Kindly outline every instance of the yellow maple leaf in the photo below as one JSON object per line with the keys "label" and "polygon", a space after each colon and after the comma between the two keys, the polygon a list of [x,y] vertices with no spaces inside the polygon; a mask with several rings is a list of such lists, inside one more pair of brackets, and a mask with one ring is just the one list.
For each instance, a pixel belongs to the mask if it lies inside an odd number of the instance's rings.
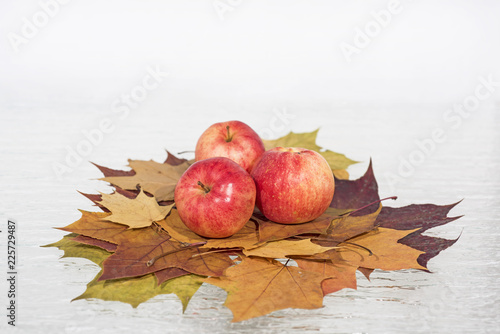
{"label": "yellow maple leaf", "polygon": [[170,212],[174,204],[166,206],[159,206],[155,198],[147,196],[142,190],[135,199],[130,199],[118,193],[108,194],[102,194],[102,199],[99,203],[111,211],[111,215],[106,217],[105,220],[129,226],[129,228],[140,228],[149,226],[154,222],[161,220]]}
{"label": "yellow maple leaf", "polygon": [[[397,230],[379,227],[367,233],[350,239],[346,242],[338,245],[341,249],[337,250],[343,260],[348,262],[349,264],[367,268],[387,270],[393,270],[408,269],[412,268],[425,270],[428,269],[420,265],[417,261],[418,257],[425,252],[410,247],[398,242],[402,238],[418,230]],[[359,246],[366,248],[364,249],[360,248]],[[371,254],[367,251],[371,251]]]}
{"label": "yellow maple leaf", "polygon": [[267,243],[259,247],[252,249],[243,251],[246,256],[256,256],[270,258],[284,258],[288,256],[295,255],[300,255],[304,256],[311,255],[324,252],[335,248],[337,247],[325,247],[312,243],[309,238],[302,240],[297,241],[291,240],[281,240]]}

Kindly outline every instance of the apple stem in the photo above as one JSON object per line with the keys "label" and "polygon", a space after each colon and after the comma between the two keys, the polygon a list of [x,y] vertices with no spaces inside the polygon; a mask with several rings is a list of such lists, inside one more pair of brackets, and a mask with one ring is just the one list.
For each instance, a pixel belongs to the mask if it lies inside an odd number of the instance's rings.
{"label": "apple stem", "polygon": [[353,211],[351,211],[345,214],[351,215],[351,214],[362,210],[374,204],[376,204],[386,200],[393,199],[391,200],[396,200],[397,198],[397,196],[391,196],[386,198],[377,200]]}
{"label": "apple stem", "polygon": [[230,125],[226,126],[227,132],[227,137],[225,141],[228,142],[230,142],[232,140],[232,136],[230,134],[230,126],[228,126]]}
{"label": "apple stem", "polygon": [[210,188],[206,187],[201,181],[198,181],[197,183],[205,192],[206,193],[210,192]]}

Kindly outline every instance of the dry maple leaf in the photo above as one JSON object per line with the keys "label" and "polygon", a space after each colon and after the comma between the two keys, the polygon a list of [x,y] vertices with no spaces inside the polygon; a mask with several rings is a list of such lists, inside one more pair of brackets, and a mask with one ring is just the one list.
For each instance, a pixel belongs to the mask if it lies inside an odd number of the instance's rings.
{"label": "dry maple leaf", "polygon": [[397,230],[382,228],[377,228],[367,233],[350,239],[347,242],[339,244],[340,249],[336,250],[340,255],[342,259],[352,265],[368,268],[385,270],[416,269],[428,269],[420,265],[417,261],[418,258],[423,252],[400,243],[398,241],[416,230]]}
{"label": "dry maple leaf", "polygon": [[[102,210],[105,212],[110,212],[110,210],[109,210],[100,204],[100,203],[102,199],[102,195],[100,194],[89,194],[81,192],[78,192],[90,200],[97,206]],[[130,199],[132,199],[136,198],[139,193],[139,191],[135,190],[136,191],[125,190],[118,187],[116,187],[114,192],[118,193]]]}
{"label": "dry maple leaf", "polygon": [[102,240],[97,239],[82,235],[77,235],[76,237],[72,238],[73,241],[92,246],[98,247],[105,250],[109,252],[115,252],[117,248],[117,244],[112,243]]}
{"label": "dry maple leaf", "polygon": [[99,280],[105,280],[129,277],[134,277],[143,275],[158,271],[162,269],[176,267],[198,275],[207,276],[218,276],[222,275],[224,270],[234,264],[227,254],[217,253],[205,254],[196,247],[186,246],[176,241],[171,240],[169,235],[158,231],[151,227],[141,229],[124,231],[121,235],[116,252],[104,262],[103,273]]}
{"label": "dry maple leaf", "polygon": [[161,220],[168,214],[173,206],[173,204],[166,206],[159,206],[154,197],[147,196],[141,189],[136,198],[132,199],[126,197],[118,193],[110,194],[101,194],[101,199],[100,204],[113,213],[104,219],[121,224],[126,225],[130,228],[140,228],[149,226],[154,222]]}
{"label": "dry maple leaf", "polygon": [[229,237],[220,239],[212,239],[208,240],[204,247],[211,248],[234,248],[251,249],[260,245],[261,243],[259,240],[258,227],[256,223],[252,221],[248,221],[240,231]]}
{"label": "dry maple leaf", "polygon": [[358,269],[357,270],[361,272],[368,280],[370,280],[370,276],[371,274],[374,270],[374,269],[362,267],[358,267]]}
{"label": "dry maple leaf", "polygon": [[458,203],[440,206],[432,204],[411,205],[399,208],[384,207],[378,217],[376,222],[378,226],[401,230],[419,228],[417,231],[401,239],[399,242],[403,244],[426,253],[421,254],[418,259],[418,263],[426,268],[429,260],[437,255],[443,250],[454,244],[459,238],[451,240],[422,235],[421,233],[431,228],[447,224],[461,217],[462,216],[452,217],[446,217],[450,210],[455,207]]}
{"label": "dry maple leaf", "polygon": [[[307,239],[313,234],[319,234],[312,239],[321,246],[334,246],[339,243],[355,236],[371,230],[375,227],[375,221],[382,207],[379,203],[379,209],[371,214],[363,216],[354,216],[349,213],[352,210],[329,208],[319,217],[313,221],[301,224],[289,225],[278,224],[269,220],[258,212],[253,215],[251,219],[256,220],[259,224],[259,241],[272,241],[285,239],[290,237],[297,236]],[[303,233],[308,236],[302,237]]]}
{"label": "dry maple leaf", "polygon": [[219,287],[227,291],[228,295],[224,305],[233,312],[233,322],[240,321],[264,315],[280,309],[291,308],[313,309],[322,307],[323,301],[323,294],[321,283],[324,278],[321,274],[300,269],[296,267],[291,267],[274,260],[268,260],[260,258],[250,258],[244,257],[241,263],[226,270],[225,276],[220,278],[210,278],[203,280],[208,283]]}
{"label": "dry maple leaf", "polygon": [[101,265],[106,258],[111,255],[111,253],[101,248],[77,242],[72,240],[79,235],[75,233],[71,233],[66,235],[60,240],[54,243],[42,246],[43,247],[56,247],[64,252],[62,258],[74,257],[83,258],[87,259],[97,264],[97,265]]}
{"label": "dry maple leaf", "polygon": [[336,263],[327,260],[323,261],[308,261],[299,259],[295,259],[299,267],[305,270],[320,273],[326,279],[322,281],[322,287],[324,295],[338,291],[345,288],[357,289],[356,274],[357,266],[343,263]]}
{"label": "dry maple leaf", "polygon": [[[362,216],[356,216],[349,214],[333,219],[325,234],[320,236],[330,242],[334,241],[333,245],[337,244],[372,230],[375,228],[377,218],[382,209],[382,205],[379,204],[378,210],[370,214]],[[324,245],[329,245],[326,242]],[[323,243],[318,243],[322,245]]]}
{"label": "dry maple leaf", "polygon": [[58,229],[79,234],[92,238],[105,241],[116,244],[119,240],[119,236],[123,231],[127,230],[127,227],[123,225],[111,222],[105,220],[111,213],[97,212],[90,212],[82,210],[78,210],[83,214],[81,218],[75,222],[65,227]]}
{"label": "dry maple leaf", "polygon": [[92,164],[98,168],[104,175],[106,177],[125,176],[132,176],[136,174],[135,171],[131,170],[129,171],[117,170],[113,169],[103,166],[97,164],[92,162]]}
{"label": "dry maple leaf", "polygon": [[302,234],[320,234],[325,233],[332,221],[332,220],[349,211],[347,210],[341,210],[329,208],[320,216],[312,221],[300,224],[287,225],[285,224],[279,224],[269,220],[259,212],[255,212],[251,218],[253,220],[257,222],[259,226],[259,241],[264,242],[280,240]]}
{"label": "dry maple leaf", "polygon": [[[341,209],[357,209],[366,206],[367,204],[376,202],[380,200],[378,193],[378,185],[374,175],[371,160],[369,166],[364,176],[356,180],[345,180],[335,179],[335,189],[334,196],[330,205],[330,207]],[[374,206],[370,206],[355,213],[355,215],[365,215],[374,212],[377,208]]]}
{"label": "dry maple leaf", "polygon": [[451,209],[455,207],[458,203],[448,205],[420,204],[414,204],[407,206],[398,208],[384,207],[377,219],[377,224],[383,227],[395,229],[409,229],[420,228],[420,232],[423,232],[431,228],[447,224],[463,216],[449,217],[447,215]]}
{"label": "dry maple leaf", "polygon": [[190,274],[189,272],[179,268],[165,268],[154,273],[157,279],[158,285],[162,284],[162,283],[171,279],[174,278]]}
{"label": "dry maple leaf", "polygon": [[276,147],[299,147],[316,151],[320,151],[321,147],[316,144],[316,140],[319,129],[318,129],[308,133],[297,133],[291,132],[284,136],[277,139],[271,140],[263,140],[264,145],[266,150]]}
{"label": "dry maple leaf", "polygon": [[[451,240],[421,235],[421,233],[430,228],[446,224],[461,217],[447,217],[448,212],[458,203],[441,206],[430,204],[412,205],[400,208],[383,207],[375,223],[377,226],[400,230],[419,229],[398,241],[400,243],[423,252],[418,258],[418,262],[422,267],[426,267],[429,260],[438,254],[443,250],[454,244],[458,239]],[[336,180],[336,190],[332,202],[330,206],[337,208],[352,208],[361,207],[369,203],[379,200],[378,187],[373,171],[371,162],[364,176],[356,180]],[[353,215],[365,215],[375,210],[372,205]],[[370,273],[369,267],[363,273],[368,277]]]}
{"label": "dry maple leaf", "polygon": [[167,155],[167,157],[164,163],[167,164],[174,166],[180,165],[183,163],[188,161],[187,159],[179,158],[177,157],[167,150],[166,149]]}
{"label": "dry maple leaf", "polygon": [[[336,178],[336,189],[330,208],[319,218],[311,222],[294,225],[277,224],[268,220],[257,211],[243,229],[231,237],[219,239],[204,238],[189,230],[181,220],[172,202],[175,185],[182,174],[192,162],[170,155],[164,163],[129,160],[131,171],[119,171],[96,165],[105,174],[103,179],[116,186],[115,193],[108,195],[83,194],[106,212],[82,212],[82,217],[77,221],[61,229],[73,233],[51,245],[64,250],[64,256],[89,258],[104,269],[88,286],[87,290],[80,298],[100,298],[106,300],[119,300],[135,306],[160,293],[176,293],[182,301],[184,308],[201,283],[196,275],[209,276],[205,281],[224,289],[229,293],[225,304],[232,310],[235,322],[263,315],[284,308],[317,308],[322,306],[323,295],[345,288],[356,288],[356,269],[368,278],[374,269],[390,270],[409,269],[427,270],[427,261],[457,241],[421,235],[424,230],[451,222],[460,217],[447,217],[448,212],[457,204],[442,206],[426,204],[395,208],[372,205],[379,201],[378,189],[371,162],[365,175],[357,180],[345,180],[348,176],[345,168],[354,162],[344,156],[322,148],[316,144],[317,130],[309,133],[292,133],[272,141],[265,141],[266,147],[283,146],[303,147],[320,152],[329,163]],[[296,261],[300,268],[282,264],[274,259],[287,257]],[[137,185],[145,191],[137,191]],[[149,198],[145,192],[155,196]]]}
{"label": "dry maple leaf", "polygon": [[178,210],[174,208],[166,218],[160,221],[158,221],[158,225],[166,231],[170,235],[172,239],[182,243],[190,243],[206,242],[210,239],[198,235],[188,228],[182,221],[178,213]]}
{"label": "dry maple leaf", "polygon": [[[173,267],[174,271],[169,273],[164,273],[163,270],[156,273],[156,278],[151,274],[139,277],[118,280],[102,281],[97,280],[101,273],[100,273],[88,284],[85,292],[72,300],[92,298],[98,298],[104,300],[120,301],[136,307],[141,303],[157,295],[175,293],[181,301],[183,306],[184,311],[189,301],[202,283],[199,276],[191,275],[180,275],[182,274]],[[43,247],[56,247],[64,251],[64,257],[76,257],[88,259],[102,267],[103,262],[112,254],[102,249],[86,244],[79,243],[74,240],[80,236],[73,233],[65,236],[60,241]],[[182,276],[190,276],[184,279],[176,280],[176,278]],[[159,281],[159,276],[163,278]]]}
{"label": "dry maple leaf", "polygon": [[194,275],[185,275],[173,278],[160,284],[157,281],[153,274],[146,275],[138,277],[108,281],[101,281],[97,279],[98,275],[92,281],[87,284],[87,288],[83,294],[73,299],[73,301],[82,299],[97,298],[109,301],[119,301],[127,303],[135,308],[140,304],[160,294],[168,294],[175,293],[181,301],[183,305],[183,311],[185,310],[191,298],[202,284],[201,277]]}
{"label": "dry maple leaf", "polygon": [[129,190],[134,190],[138,184],[147,192],[152,194],[159,201],[164,201],[173,200],[175,187],[180,177],[189,166],[187,161],[177,165],[172,165],[165,163],[159,163],[152,160],[147,161],[133,160],[129,160],[129,165],[133,170],[136,173],[132,175],[116,176],[106,176],[101,179],[121,188]]}
{"label": "dry maple leaf", "polygon": [[181,220],[177,210],[173,209],[168,217],[158,223],[173,239],[182,243],[192,243],[205,242],[204,248],[250,248],[254,247],[259,243],[258,230],[257,226],[253,221],[249,221],[242,229],[230,237],[218,239],[212,239],[203,237],[191,231]]}
{"label": "dry maple leaf", "polygon": [[310,239],[305,239],[303,240],[282,240],[265,243],[265,244],[259,247],[248,250],[244,250],[243,253],[248,256],[271,258],[275,259],[278,258],[284,258],[295,255],[298,256],[307,256],[325,252],[336,247],[325,247],[312,243]]}

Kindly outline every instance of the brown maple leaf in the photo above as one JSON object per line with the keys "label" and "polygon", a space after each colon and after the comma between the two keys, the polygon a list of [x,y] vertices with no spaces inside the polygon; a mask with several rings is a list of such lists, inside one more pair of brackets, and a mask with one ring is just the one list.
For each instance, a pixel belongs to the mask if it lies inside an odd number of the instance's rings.
{"label": "brown maple leaf", "polygon": [[[330,207],[341,209],[356,209],[361,208],[368,204],[376,202],[380,200],[378,193],[378,185],[375,178],[372,167],[372,162],[370,161],[369,167],[364,175],[360,178],[356,180],[347,180],[335,179],[335,189],[334,196],[330,205]],[[375,206],[371,206],[358,211],[353,215],[365,215],[374,212],[377,207]]]}
{"label": "brown maple leaf", "polygon": [[102,240],[97,239],[82,235],[78,235],[70,240],[75,241],[84,244],[98,247],[105,250],[109,252],[115,252],[117,248],[117,244],[112,243]]}
{"label": "brown maple leaf", "polygon": [[401,230],[419,228],[417,231],[401,239],[400,243],[419,250],[425,252],[419,256],[418,263],[426,268],[429,260],[437,255],[443,250],[454,244],[459,238],[451,240],[422,235],[421,233],[431,228],[447,224],[457,219],[461,218],[461,216],[451,217],[447,216],[450,210],[460,202],[442,206],[431,204],[411,205],[399,208],[384,207],[377,219],[377,225],[383,227]]}
{"label": "brown maple leaf", "polygon": [[374,269],[362,267],[358,267],[358,269],[357,270],[361,272],[368,280],[370,280],[370,276],[372,272],[373,274]]}
{"label": "brown maple leaf", "polygon": [[158,271],[154,273],[157,279],[159,285],[171,279],[182,276],[190,274],[189,272],[179,268],[166,268]]}
{"label": "brown maple leaf", "polygon": [[259,258],[252,258],[244,257],[241,263],[228,269],[223,277],[204,279],[207,283],[217,286],[227,291],[228,295],[224,305],[233,312],[233,322],[240,321],[264,315],[280,309],[293,308],[312,309],[322,307],[323,301],[323,292],[321,286],[324,277],[319,273],[308,271],[282,264],[278,261]]}
{"label": "brown maple leaf", "polygon": [[165,163],[159,163],[152,160],[147,161],[135,160],[129,160],[129,165],[135,174],[105,176],[101,179],[123,189],[132,190],[136,189],[136,185],[140,185],[143,190],[151,194],[159,201],[164,201],[173,200],[175,187],[180,177],[189,166],[189,163],[186,161],[178,165],[172,165]]}
{"label": "brown maple leaf", "polygon": [[165,164],[169,164],[173,166],[181,165],[183,163],[188,161],[187,159],[179,158],[177,157],[167,150],[166,149],[167,155],[167,157],[165,161],[164,162]]}
{"label": "brown maple leaf", "polygon": [[131,170],[129,171],[117,170],[102,166],[95,163],[91,163],[95,166],[103,173],[105,177],[112,177],[119,176],[117,177],[124,176],[133,176],[137,173],[135,171]]}
{"label": "brown maple leaf", "polygon": [[256,211],[251,219],[257,222],[259,226],[259,241],[262,242],[274,241],[283,239],[302,234],[324,234],[333,220],[341,215],[349,211],[347,210],[340,210],[332,208],[328,208],[321,216],[313,220],[313,221],[300,224],[287,225],[283,224],[279,224],[272,221],[263,216],[260,212]]}
{"label": "brown maple leaf", "polygon": [[83,214],[81,218],[75,222],[65,227],[58,229],[79,234],[92,238],[106,241],[112,243],[117,244],[119,240],[119,236],[123,231],[127,230],[127,227],[123,225],[111,222],[105,220],[111,213],[97,212],[90,212],[82,210],[78,210]]}
{"label": "brown maple leaf", "polygon": [[[275,224],[256,212],[242,230],[230,237],[221,239],[204,238],[189,230],[180,219],[177,211],[173,206],[173,191],[179,178],[192,162],[178,158],[168,152],[167,160],[163,163],[129,160],[131,171],[119,171],[96,165],[104,175],[103,179],[116,186],[115,193],[108,195],[84,194],[104,211],[100,213],[83,211],[80,220],[60,229],[74,233],[55,244],[62,248],[67,255],[89,258],[103,267],[103,271],[89,286],[86,298],[96,297],[111,300],[121,300],[136,305],[159,293],[176,293],[189,299],[200,285],[198,281],[188,289],[183,288],[185,278],[193,277],[192,273],[210,278],[205,281],[227,290],[228,295],[225,305],[231,309],[236,322],[286,308],[317,308],[322,306],[323,295],[345,288],[356,288],[356,269],[368,278],[374,269],[392,270],[409,269],[427,270],[427,261],[457,241],[421,235],[425,230],[451,222],[460,217],[447,217],[448,213],[456,204],[444,206],[426,204],[395,208],[372,205],[379,201],[378,188],[371,162],[364,176],[357,180],[343,180],[349,176],[345,169],[353,161],[331,151],[323,149],[316,144],[317,131],[309,133],[297,134],[293,133],[273,141],[266,142],[266,146],[297,146],[317,150],[328,160],[336,178],[336,190],[329,209],[320,217],[311,222],[294,225]],[[296,261],[300,268],[282,264],[274,259],[287,257]],[[150,293],[145,298],[135,289],[147,288]]]}
{"label": "brown maple leaf", "polygon": [[[421,233],[430,228],[450,223],[461,217],[447,217],[448,212],[458,203],[441,206],[431,204],[413,205],[401,208],[393,208],[386,206],[383,207],[375,223],[377,226],[401,230],[418,229],[418,230],[403,238],[398,242],[424,252],[418,257],[418,262],[422,267],[426,267],[429,260],[438,254],[443,250],[454,244],[458,239],[451,240],[421,235]],[[330,206],[337,208],[359,208],[379,200],[378,187],[373,171],[371,162],[364,176],[357,180],[336,180],[336,190],[332,202]],[[375,206],[370,206],[353,214],[354,216],[366,214],[375,211]],[[369,276],[369,272],[365,270],[364,274]]]}
{"label": "brown maple leaf", "polygon": [[198,275],[205,276],[218,276],[222,275],[224,270],[234,264],[227,254],[221,253],[214,253],[206,254],[197,247],[192,245],[187,246],[179,242],[171,240],[169,235],[152,227],[134,230],[128,230],[121,233],[116,252],[104,261],[103,266],[103,273],[99,280],[115,279],[119,278],[140,276],[167,268],[179,268]]}
{"label": "brown maple leaf", "polygon": [[345,241],[374,229],[376,225],[376,220],[382,208],[380,204],[378,210],[372,213],[362,216],[356,216],[349,214],[344,215],[333,220],[330,225],[325,234],[320,236],[319,239],[324,241],[318,243],[322,245],[330,245],[334,246],[341,242]]}
{"label": "brown maple leaf", "polygon": [[377,224],[382,227],[402,230],[409,229],[420,228],[422,232],[431,228],[447,224],[463,216],[451,217],[447,217],[450,210],[456,206],[459,202],[453,204],[447,205],[422,204],[418,205],[414,204],[407,206],[398,208],[384,207],[377,218]]}

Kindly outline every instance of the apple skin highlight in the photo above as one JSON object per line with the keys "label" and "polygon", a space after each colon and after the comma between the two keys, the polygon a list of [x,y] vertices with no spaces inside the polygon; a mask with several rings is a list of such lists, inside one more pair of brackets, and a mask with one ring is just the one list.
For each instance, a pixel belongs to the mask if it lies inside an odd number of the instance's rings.
{"label": "apple skin highlight", "polygon": [[204,237],[211,238],[221,238],[228,237],[239,231],[249,220],[254,210],[256,194],[255,183],[249,174],[237,163],[225,157],[215,157],[196,162],[187,169],[180,179],[176,187],[174,195],[179,216],[186,226],[194,232]]}
{"label": "apple skin highlight", "polygon": [[289,148],[277,147],[265,152],[254,167],[251,174],[256,184],[257,193],[256,204],[260,211],[269,219],[275,222],[285,224],[298,224],[313,220],[321,215],[329,206],[332,200],[335,188],[334,178],[330,167],[324,158],[317,152],[301,148]]}
{"label": "apple skin highlight", "polygon": [[225,157],[234,161],[244,168],[249,174],[255,162],[265,151],[263,142],[257,133],[245,123],[238,121],[229,121],[212,124],[200,137],[197,143],[195,151],[195,160],[197,161],[214,157]]}

